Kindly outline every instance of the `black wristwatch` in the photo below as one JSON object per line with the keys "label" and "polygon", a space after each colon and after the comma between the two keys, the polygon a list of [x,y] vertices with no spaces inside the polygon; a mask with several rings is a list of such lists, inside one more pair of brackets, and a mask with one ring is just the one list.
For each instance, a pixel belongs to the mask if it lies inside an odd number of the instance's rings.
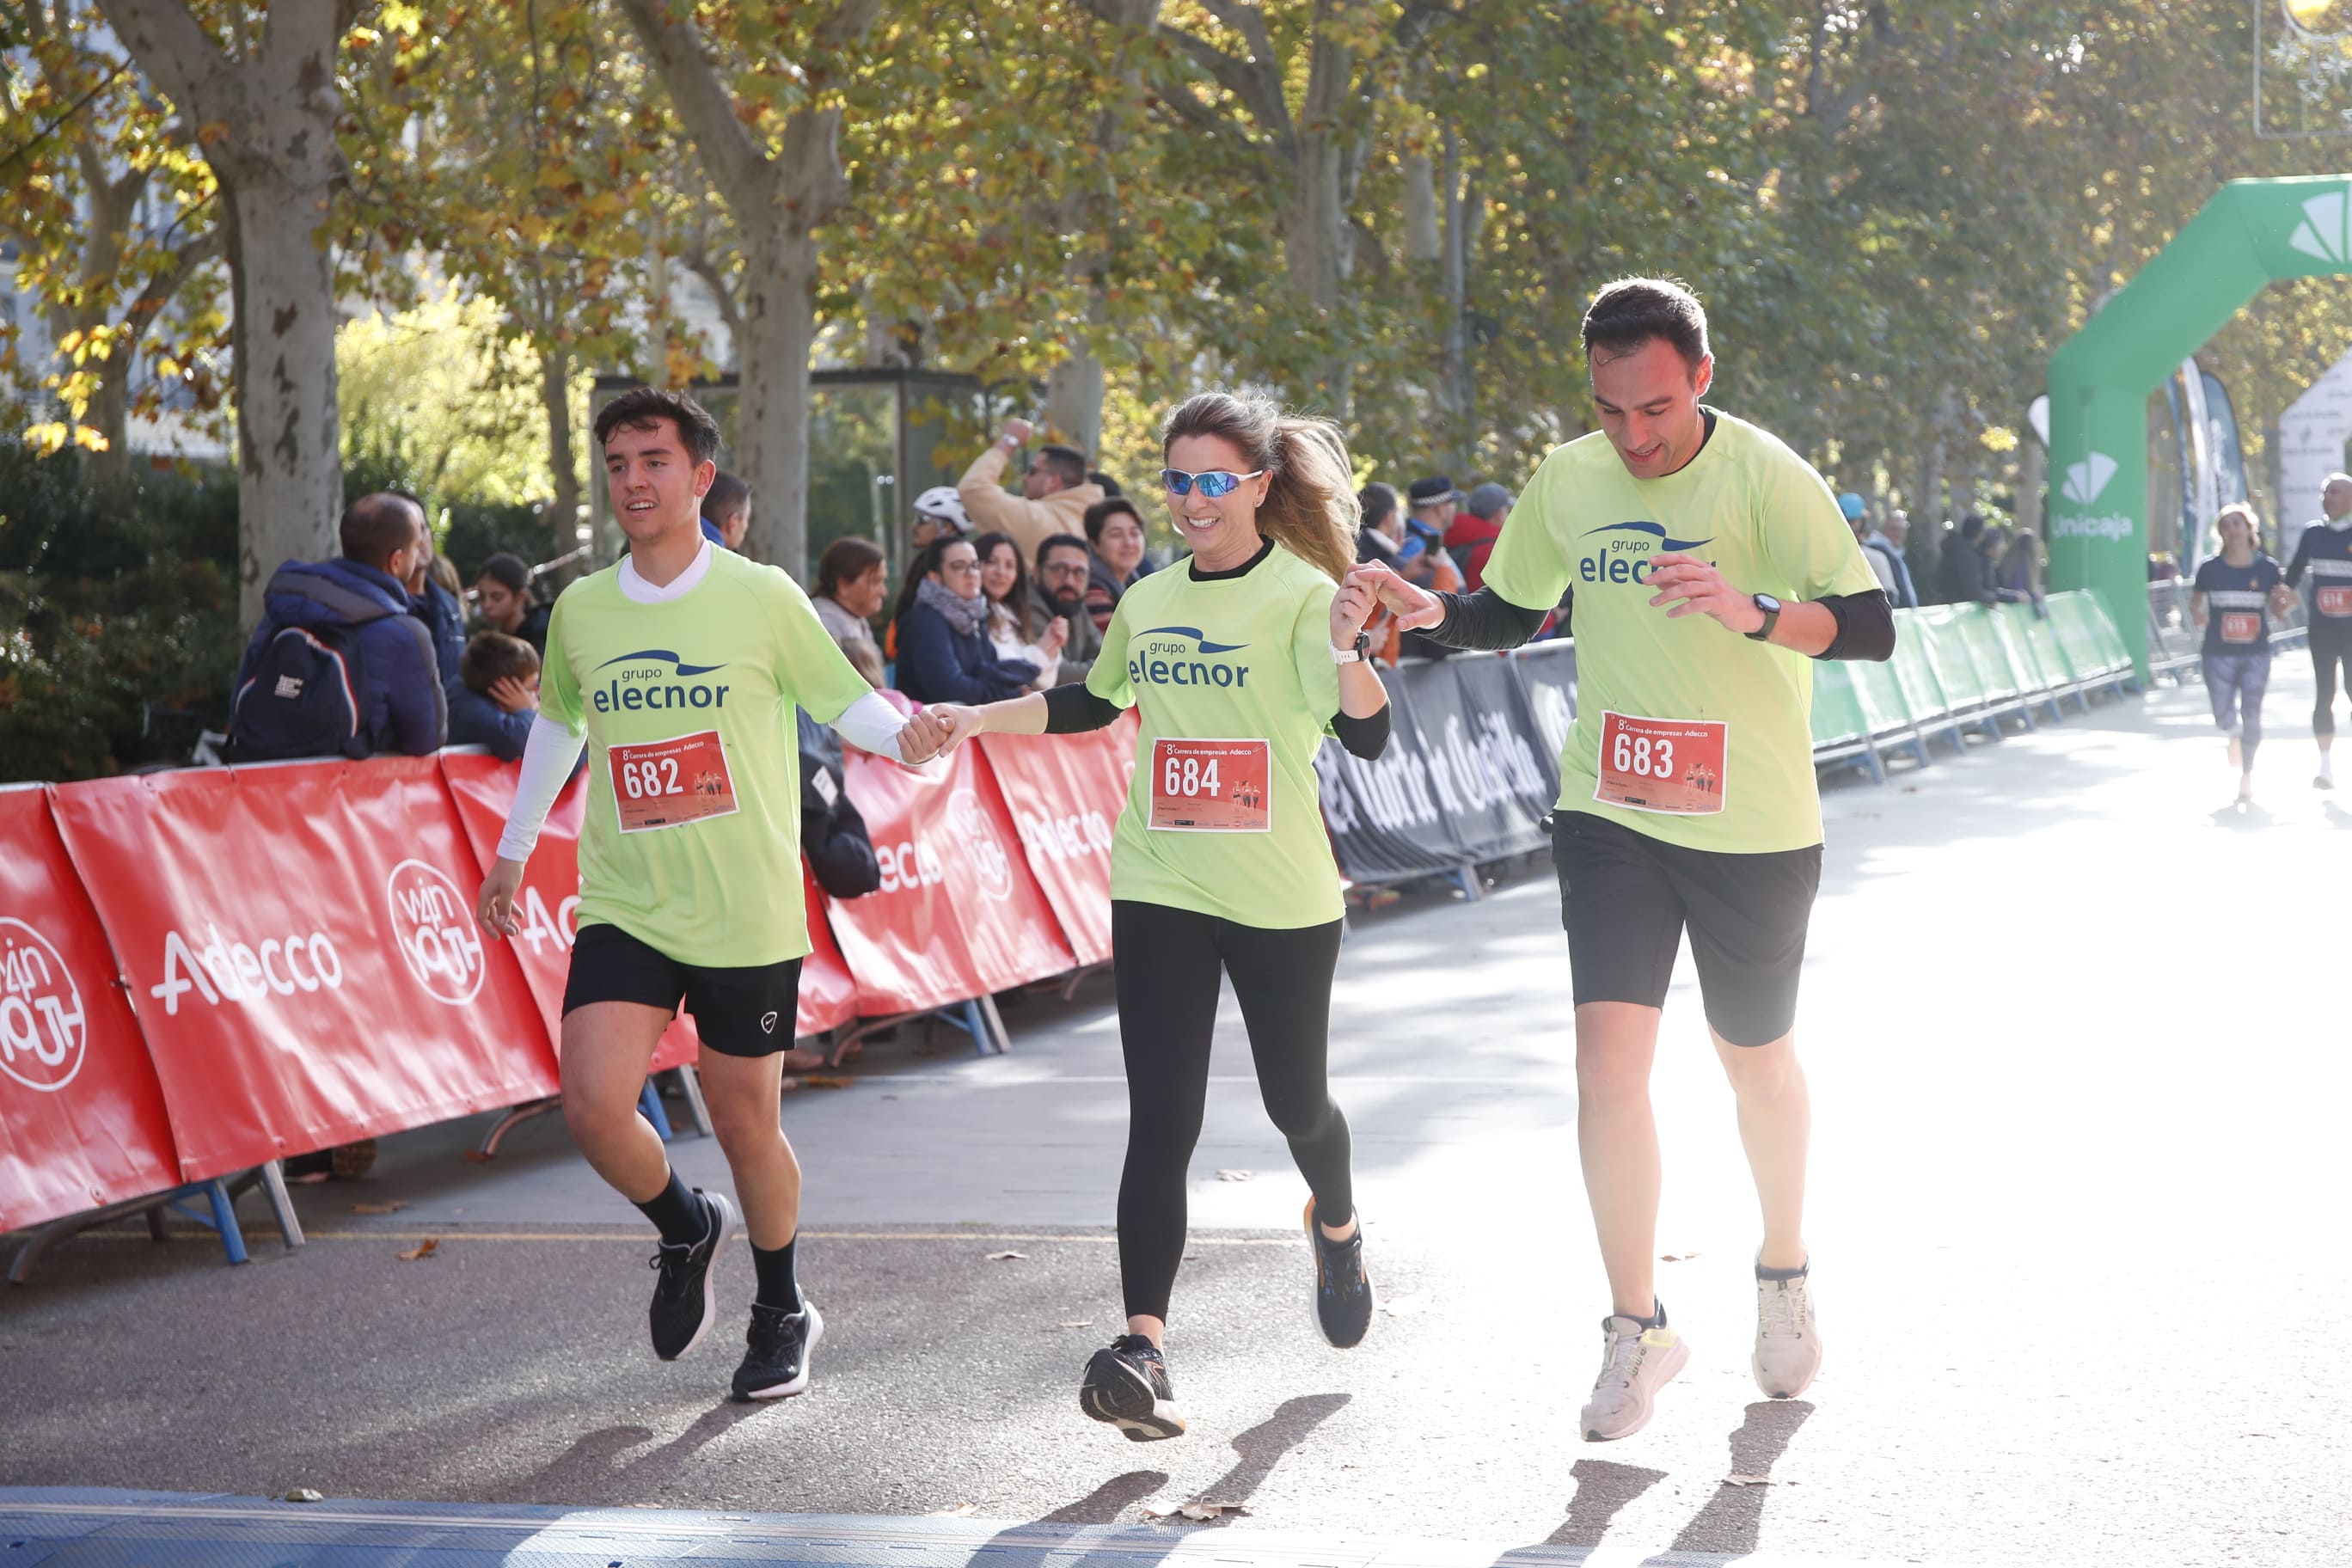
{"label": "black wristwatch", "polygon": [[1771,635],[1782,608],[1780,601],[1769,595],[1759,593],[1753,595],[1753,603],[1764,616],[1762,624],[1757,630],[1744,635],[1751,640],[1767,641]]}

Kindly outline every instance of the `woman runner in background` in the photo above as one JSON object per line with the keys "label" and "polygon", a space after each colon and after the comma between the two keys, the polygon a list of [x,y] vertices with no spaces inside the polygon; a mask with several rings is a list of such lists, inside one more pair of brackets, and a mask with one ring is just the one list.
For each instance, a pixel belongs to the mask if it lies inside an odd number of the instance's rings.
{"label": "woman runner in background", "polygon": [[1127,1332],[1091,1358],[1080,1388],[1081,1409],[1141,1442],[1183,1433],[1163,1352],[1167,1316],[1186,1235],[1186,1169],[1202,1125],[1221,971],[1232,983],[1248,1030],[1262,1097],[1313,1193],[1306,1211],[1318,1324],[1333,1346],[1350,1347],[1365,1336],[1374,1302],[1352,1195],[1349,1131],[1327,1086],[1328,1011],[1343,924],[1339,879],[1320,817],[1314,757],[1328,729],[1355,755],[1377,757],[1388,740],[1387,694],[1364,656],[1370,593],[1337,584],[1354,562],[1358,515],[1347,452],[1336,426],[1286,416],[1266,400],[1211,392],[1189,399],[1167,420],[1161,479],[1175,526],[1193,558],[1125,587],[1088,681],[975,708],[945,709],[953,745],[972,733],[1068,733],[1102,728],[1132,705],[1141,717],[1131,793],[1115,834],[1112,879],[1114,963],[1130,1108],[1129,1142],[1117,1205]]}
{"label": "woman runner in background", "polygon": [[2216,723],[2228,737],[2231,763],[2240,773],[2238,803],[2252,802],[2254,759],[2262,739],[2261,710],[2272,666],[2267,615],[2287,593],[2280,563],[2257,549],[2255,518],[2252,508],[2240,502],[2222,509],[2216,520],[2222,552],[2203,562],[2197,570],[2191,598],[2191,616],[2205,631],[2202,647],[2203,672]]}

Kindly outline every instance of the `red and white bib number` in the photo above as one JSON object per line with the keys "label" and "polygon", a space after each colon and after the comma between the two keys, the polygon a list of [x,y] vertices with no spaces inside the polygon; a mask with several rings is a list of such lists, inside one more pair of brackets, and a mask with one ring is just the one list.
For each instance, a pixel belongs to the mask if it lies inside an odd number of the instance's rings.
{"label": "red and white bib number", "polygon": [[1153,742],[1150,769],[1150,811],[1148,826],[1154,830],[1233,833],[1270,831],[1271,791],[1270,744],[1265,740],[1204,740],[1161,738]]}
{"label": "red and white bib number", "polygon": [[608,768],[621,832],[629,833],[667,827],[734,814],[739,807],[723,744],[717,731],[710,730],[660,742],[614,745],[607,749]]}
{"label": "red and white bib number", "polygon": [[1728,723],[1717,721],[1652,719],[1603,711],[1595,800],[1635,810],[1675,815],[1719,814],[1725,807]]}
{"label": "red and white bib number", "polygon": [[2352,617],[2352,586],[2334,586],[2321,585],[2316,588],[2315,598],[2318,614],[2331,617]]}
{"label": "red and white bib number", "polygon": [[2248,612],[2225,612],[2221,616],[2221,640],[2230,644],[2252,644],[2260,637],[2261,620],[2259,614]]}

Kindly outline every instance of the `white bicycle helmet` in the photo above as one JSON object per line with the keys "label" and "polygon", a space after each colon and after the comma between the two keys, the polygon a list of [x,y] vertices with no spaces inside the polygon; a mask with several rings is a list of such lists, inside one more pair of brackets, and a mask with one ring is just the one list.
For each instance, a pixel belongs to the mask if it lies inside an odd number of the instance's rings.
{"label": "white bicycle helmet", "polygon": [[923,491],[914,500],[913,510],[917,515],[948,522],[959,532],[971,532],[972,525],[956,488],[949,486],[937,486]]}

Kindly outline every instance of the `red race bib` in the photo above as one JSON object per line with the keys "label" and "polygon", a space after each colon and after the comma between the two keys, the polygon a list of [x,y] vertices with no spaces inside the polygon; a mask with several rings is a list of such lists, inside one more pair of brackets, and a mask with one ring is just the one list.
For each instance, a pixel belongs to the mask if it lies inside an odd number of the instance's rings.
{"label": "red race bib", "polygon": [[1153,742],[1150,770],[1150,808],[1149,826],[1156,831],[1232,832],[1270,832],[1271,784],[1270,744],[1265,740],[1204,740],[1161,738]]}
{"label": "red race bib", "polygon": [[2239,612],[2221,614],[2220,637],[2223,642],[2233,644],[2250,644],[2256,641],[2260,634],[2261,616],[2256,613]]}
{"label": "red race bib", "polygon": [[2318,612],[2322,615],[2333,617],[2352,616],[2352,586],[2318,586],[2315,596]]}
{"label": "red race bib", "polygon": [[607,750],[608,767],[621,832],[629,833],[662,828],[733,814],[739,809],[724,747],[718,731],[710,730],[663,741],[611,746]]}
{"label": "red race bib", "polygon": [[1603,710],[1595,800],[1639,811],[1681,815],[1719,814],[1725,807],[1727,723],[1720,721],[1652,719]]}

